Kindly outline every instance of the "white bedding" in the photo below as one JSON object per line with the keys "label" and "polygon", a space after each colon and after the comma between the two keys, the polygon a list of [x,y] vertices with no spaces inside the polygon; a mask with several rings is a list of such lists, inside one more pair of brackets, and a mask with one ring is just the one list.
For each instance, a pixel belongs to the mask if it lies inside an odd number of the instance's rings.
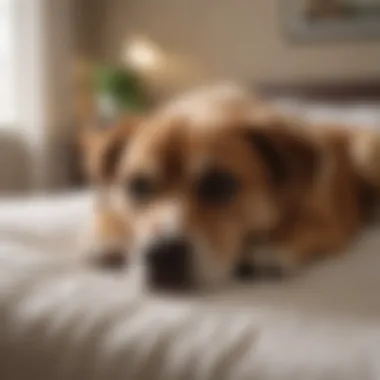
{"label": "white bedding", "polygon": [[353,126],[358,127],[376,129],[380,129],[380,102],[359,102],[327,103],[315,101],[308,101],[304,99],[294,98],[278,98],[273,101],[274,105],[283,113],[292,115],[313,122],[320,123],[327,122]]}
{"label": "white bedding", "polygon": [[350,253],[338,259],[325,262],[306,271],[295,279],[278,283],[252,283],[189,299],[166,299],[142,296],[135,292],[126,276],[100,273],[82,267],[71,257],[91,206],[90,198],[83,194],[40,200],[0,202],[0,379],[158,379],[169,380],[173,379],[341,380],[380,380],[380,229],[375,228],[364,233]]}

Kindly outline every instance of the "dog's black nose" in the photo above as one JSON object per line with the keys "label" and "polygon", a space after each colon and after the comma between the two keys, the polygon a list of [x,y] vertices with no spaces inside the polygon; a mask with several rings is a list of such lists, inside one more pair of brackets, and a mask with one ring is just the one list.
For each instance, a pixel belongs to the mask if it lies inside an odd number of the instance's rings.
{"label": "dog's black nose", "polygon": [[149,280],[154,287],[160,287],[174,289],[188,287],[190,282],[191,255],[192,251],[191,245],[186,239],[180,238],[166,238],[153,243],[149,248],[146,254],[146,258]]}

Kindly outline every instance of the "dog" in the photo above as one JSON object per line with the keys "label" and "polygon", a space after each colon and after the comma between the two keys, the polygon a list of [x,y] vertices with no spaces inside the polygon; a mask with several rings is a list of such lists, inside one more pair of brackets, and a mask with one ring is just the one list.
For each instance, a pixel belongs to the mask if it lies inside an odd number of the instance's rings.
{"label": "dog", "polygon": [[259,270],[278,270],[282,273],[291,273],[314,260],[342,253],[365,224],[368,209],[374,204],[380,183],[380,138],[371,131],[330,125],[313,125],[277,114],[265,101],[236,86],[217,86],[191,92],[142,117],[127,117],[118,124],[89,138],[86,145],[86,167],[97,197],[92,238],[91,258],[105,265],[128,265],[139,269],[144,283],[157,289],[188,289],[218,286],[232,279],[239,265],[246,263]]}

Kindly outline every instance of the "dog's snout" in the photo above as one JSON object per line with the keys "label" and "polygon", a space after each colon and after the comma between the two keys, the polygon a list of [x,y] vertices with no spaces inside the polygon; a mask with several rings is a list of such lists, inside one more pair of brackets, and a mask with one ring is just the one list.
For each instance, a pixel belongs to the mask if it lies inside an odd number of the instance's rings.
{"label": "dog's snout", "polygon": [[146,254],[146,258],[149,274],[149,276],[153,286],[162,287],[168,287],[172,288],[185,287],[189,285],[190,269],[190,264],[192,251],[191,244],[186,239],[180,238],[165,238],[153,243],[149,248]]}

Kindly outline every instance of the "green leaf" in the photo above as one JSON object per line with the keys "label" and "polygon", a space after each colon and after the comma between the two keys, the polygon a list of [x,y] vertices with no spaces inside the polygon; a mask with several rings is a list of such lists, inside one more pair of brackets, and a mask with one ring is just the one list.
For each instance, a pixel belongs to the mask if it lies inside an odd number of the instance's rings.
{"label": "green leaf", "polygon": [[99,66],[94,69],[94,86],[96,92],[106,94],[113,98],[118,107],[122,110],[128,110],[132,109],[136,110],[140,110],[147,106],[148,101],[139,76],[131,70],[115,66]]}

